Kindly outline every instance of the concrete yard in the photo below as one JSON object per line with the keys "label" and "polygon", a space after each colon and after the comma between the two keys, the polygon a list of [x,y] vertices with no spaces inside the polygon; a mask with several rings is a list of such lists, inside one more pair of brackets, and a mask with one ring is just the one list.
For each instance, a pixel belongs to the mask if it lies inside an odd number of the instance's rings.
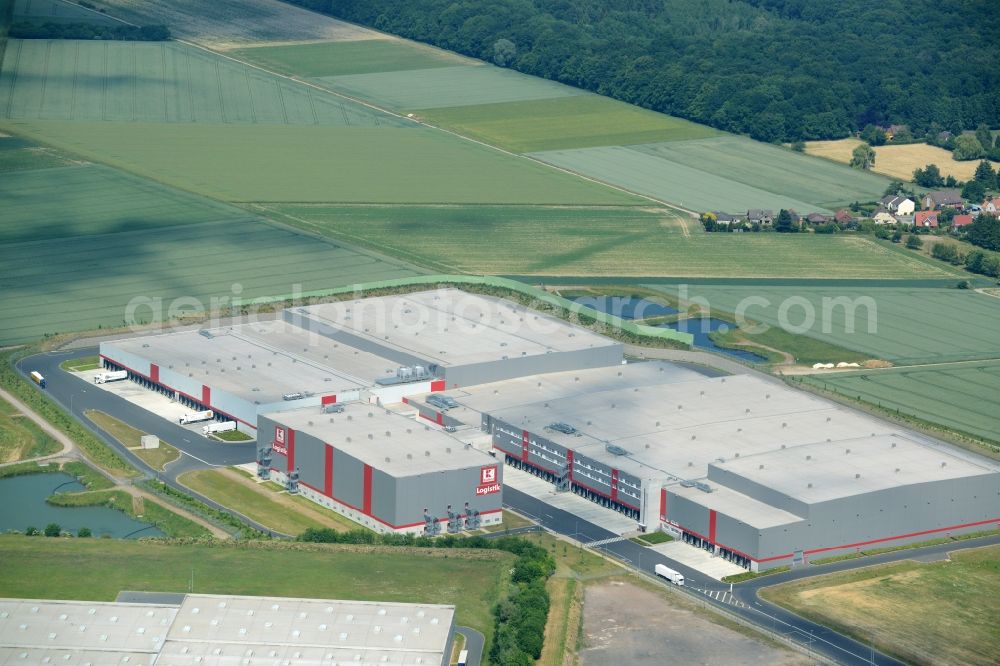
{"label": "concrete yard", "polygon": [[720,625],[649,590],[618,581],[586,586],[584,597],[582,665],[587,666],[604,666],[608,664],[629,664],[633,666],[661,666],[665,664],[758,664],[772,666],[804,665],[811,662],[795,652],[771,646]]}
{"label": "concrete yard", "polygon": [[[619,535],[632,533],[638,530],[637,522],[621,514],[569,492],[557,492],[553,484],[506,464],[502,473],[506,485],[517,489],[545,502],[550,505],[579,517],[584,520]],[[691,546],[685,546],[693,550],[698,550]]]}
{"label": "concrete yard", "polygon": [[[701,572],[714,579],[719,580],[726,576],[745,573],[746,569],[734,563],[712,554],[706,550],[680,541],[674,541],[650,547],[651,549],[679,563]],[[697,580],[692,581],[686,581],[689,586],[700,587]]]}
{"label": "concrete yard", "polygon": [[[86,371],[77,374],[93,385],[93,389],[106,391],[169,421],[173,423],[178,423],[180,417],[193,410],[162,394],[150,390],[135,382],[126,380],[96,384],[92,382],[96,375],[105,371],[103,368],[98,370]],[[200,436],[203,423],[198,423],[185,426],[180,426]]]}

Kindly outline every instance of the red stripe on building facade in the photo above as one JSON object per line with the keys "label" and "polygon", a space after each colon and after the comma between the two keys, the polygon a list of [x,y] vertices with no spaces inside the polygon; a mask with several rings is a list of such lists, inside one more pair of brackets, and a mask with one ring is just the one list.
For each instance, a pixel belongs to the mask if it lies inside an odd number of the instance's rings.
{"label": "red stripe on building facade", "polygon": [[522,443],[521,458],[522,462],[527,462],[529,455],[529,446],[530,436],[528,431],[524,430],[522,433]]}
{"label": "red stripe on building facade", "polygon": [[204,405],[211,406],[211,388],[206,385],[202,385],[201,401]]}
{"label": "red stripe on building facade", "polygon": [[287,428],[286,441],[288,453],[287,454],[287,472],[290,473],[295,470],[295,429]]}
{"label": "red stripe on building facade", "polygon": [[661,488],[660,493],[660,521],[666,521],[667,515],[666,509],[667,497],[667,492],[665,488]]}
{"label": "red stripe on building facade", "polygon": [[155,364],[150,364],[150,379],[154,382],[159,383],[159,366]]}
{"label": "red stripe on building facade", "polygon": [[431,392],[438,392],[446,390],[446,384],[445,380],[433,380],[431,383]]}
{"label": "red stripe on building facade", "polygon": [[372,506],[372,488],[373,468],[369,465],[364,465],[363,480],[363,506],[362,511],[367,515],[371,516]]}
{"label": "red stripe on building facade", "polygon": [[618,475],[619,473],[617,469],[611,469],[611,498],[613,502],[618,502]]}
{"label": "red stripe on building facade", "polygon": [[716,544],[717,528],[717,513],[714,509],[709,511],[709,541],[712,545]]}
{"label": "red stripe on building facade", "polygon": [[439,425],[443,425],[443,415],[441,412],[437,412],[435,416],[435,422]]}
{"label": "red stripe on building facade", "polygon": [[333,498],[333,447],[329,445],[325,445],[325,450],[324,471],[325,469],[324,482],[324,494],[329,497]]}
{"label": "red stripe on building facade", "polygon": [[334,395],[323,396],[321,399],[321,404],[324,405],[333,404],[337,402],[337,397],[334,393]]}
{"label": "red stripe on building facade", "polygon": [[571,482],[573,481],[573,465],[574,451],[571,449],[567,449],[566,457],[568,469],[568,475]]}

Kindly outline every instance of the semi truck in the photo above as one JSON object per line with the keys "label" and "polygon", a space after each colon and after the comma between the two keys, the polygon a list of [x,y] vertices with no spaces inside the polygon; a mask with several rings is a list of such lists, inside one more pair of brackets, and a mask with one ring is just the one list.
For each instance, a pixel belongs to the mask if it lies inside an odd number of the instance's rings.
{"label": "semi truck", "polygon": [[656,564],[654,568],[655,574],[658,576],[666,579],[673,584],[680,586],[684,586],[684,577],[681,573],[662,564]]}
{"label": "semi truck", "polygon": [[468,656],[468,650],[461,650],[458,659],[457,666],[467,666]]}
{"label": "semi truck", "polygon": [[189,424],[212,419],[214,418],[214,413],[211,409],[197,412],[187,413],[180,417],[179,422],[182,425]]}
{"label": "semi truck", "polygon": [[124,380],[128,378],[128,372],[124,370],[119,371],[108,371],[97,374],[94,378],[94,383],[98,384],[116,381]]}
{"label": "semi truck", "polygon": [[237,425],[235,421],[227,421],[223,422],[213,423],[203,427],[202,430],[203,435],[207,437],[208,435],[217,433],[233,431],[237,429]]}
{"label": "semi truck", "polygon": [[42,388],[46,388],[46,381],[44,377],[40,373],[36,371],[32,371],[29,375],[33,382],[34,382]]}

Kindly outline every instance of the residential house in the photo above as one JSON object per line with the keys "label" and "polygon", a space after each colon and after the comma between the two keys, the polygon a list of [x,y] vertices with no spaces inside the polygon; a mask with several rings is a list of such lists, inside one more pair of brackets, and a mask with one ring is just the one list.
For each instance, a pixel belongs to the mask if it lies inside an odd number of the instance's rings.
{"label": "residential house", "polygon": [[987,213],[996,215],[996,214],[1000,213],[1000,197],[993,197],[995,198],[986,199],[981,205],[981,211]]}
{"label": "residential house", "polygon": [[719,211],[713,211],[718,224],[727,225],[742,222],[742,217],[738,215],[732,215]]}
{"label": "residential house", "polygon": [[805,220],[808,224],[815,225],[827,224],[832,220],[831,216],[819,213],[811,213],[806,216]]}
{"label": "residential house", "polygon": [[955,215],[952,221],[952,229],[956,230],[969,225],[973,224],[973,219],[972,215],[966,214],[958,214],[960,215]]}
{"label": "residential house", "polygon": [[792,209],[787,209],[792,222],[796,226],[800,226],[802,221],[802,217],[798,213]]}
{"label": "residential house", "polygon": [[925,228],[938,228],[938,211],[917,211],[914,216],[914,223],[916,227]]}
{"label": "residential house", "polygon": [[849,209],[841,209],[835,212],[834,219],[838,224],[849,224],[854,221],[854,217]]}
{"label": "residential house", "polygon": [[934,210],[940,208],[950,208],[961,209],[963,206],[963,201],[959,190],[941,190],[926,194],[923,199],[923,208],[926,210]]}
{"label": "residential house", "polygon": [[896,224],[896,218],[887,210],[881,208],[872,218],[876,225]]}
{"label": "residential house", "polygon": [[913,213],[915,209],[915,202],[906,196],[900,195],[889,195],[880,200],[881,205],[885,207],[889,212],[901,215],[909,215]]}
{"label": "residential house", "polygon": [[750,223],[755,224],[753,223],[764,225],[771,224],[774,218],[774,212],[770,210],[756,209],[751,209],[747,211],[747,219]]}

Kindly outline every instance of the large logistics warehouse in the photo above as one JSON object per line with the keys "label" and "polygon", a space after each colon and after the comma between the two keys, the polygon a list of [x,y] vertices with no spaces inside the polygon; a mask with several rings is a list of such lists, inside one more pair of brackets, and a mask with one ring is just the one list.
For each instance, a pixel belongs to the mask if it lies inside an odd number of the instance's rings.
{"label": "large logistics warehouse", "polygon": [[995,463],[930,442],[920,442],[897,432],[893,425],[770,381],[746,375],[709,378],[673,366],[652,362],[514,380],[446,392],[463,406],[448,412],[453,419],[479,420],[506,462],[631,517],[649,527],[660,525],[690,542],[756,571],[810,558],[848,552],[867,544],[901,544],[940,535],[1000,528],[1000,471]]}
{"label": "large logistics warehouse", "polygon": [[502,464],[480,451],[468,448],[439,428],[372,405],[356,403],[335,414],[318,414],[309,409],[261,415],[259,437],[270,443],[270,461],[266,466],[274,478],[286,484],[291,473],[298,472],[299,491],[305,496],[376,531],[433,535],[482,527],[501,522]]}

